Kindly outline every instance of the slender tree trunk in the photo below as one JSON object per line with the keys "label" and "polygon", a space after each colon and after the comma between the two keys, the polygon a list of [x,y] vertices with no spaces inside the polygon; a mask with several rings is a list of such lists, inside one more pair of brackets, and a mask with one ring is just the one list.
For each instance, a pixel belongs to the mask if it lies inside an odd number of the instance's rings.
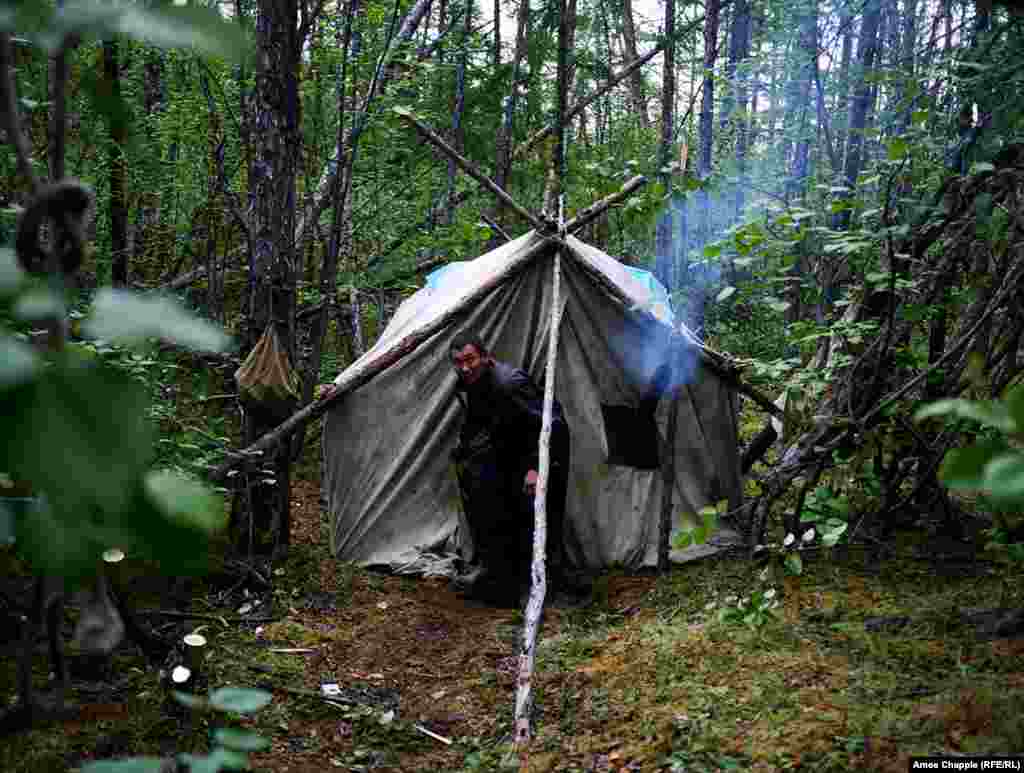
{"label": "slender tree trunk", "polygon": [[[527,55],[527,42],[530,20],[530,0],[521,0],[517,17],[517,29],[511,81],[509,93],[503,101],[501,121],[496,142],[496,152],[494,182],[501,189],[508,190],[508,176],[510,171],[514,138],[514,120],[521,84],[523,63]],[[500,227],[505,227],[506,208],[498,201],[492,217]],[[495,247],[501,242],[496,234],[491,241],[491,248]]]}
{"label": "slender tree trunk", "polygon": [[817,43],[817,0],[810,0],[810,5],[804,9],[799,22],[798,45],[798,62],[791,85],[788,112],[797,120],[793,158],[789,173],[787,196],[801,196],[809,174],[809,154],[817,113],[811,109],[811,92],[817,67],[818,48]]}
{"label": "slender tree trunk", "polygon": [[853,53],[854,29],[854,17],[845,9],[840,16],[840,23],[843,33],[837,94],[833,114],[841,119],[836,125],[836,145],[840,163],[844,162],[848,137],[848,125],[850,82],[850,71]]}
{"label": "slender tree trunk", "polygon": [[[866,7],[857,50],[857,85],[851,105],[849,124],[849,138],[844,173],[847,186],[853,189],[861,169],[864,144],[864,132],[866,127],[872,93],[872,87],[867,78],[874,67],[878,44],[878,32],[880,23],[881,11],[879,0],[870,0]],[[844,229],[849,221],[849,212],[844,212],[840,217],[840,225]]]}
{"label": "slender tree trunk", "polygon": [[[464,154],[465,144],[465,130],[463,124],[463,119],[465,100],[465,81],[468,57],[468,49],[472,26],[473,6],[473,0],[465,0],[463,32],[456,72],[455,95],[455,101],[452,120],[453,144],[457,151]],[[448,159],[448,182],[446,214],[446,221],[448,225],[454,222],[455,212],[455,188],[456,168],[454,160]]]}
{"label": "slender tree trunk", "polygon": [[730,85],[730,90],[723,97],[721,111],[721,122],[723,127],[727,124],[734,111],[742,109],[738,104],[739,79],[738,75],[741,62],[746,59],[749,53],[750,0],[733,0],[733,11],[729,33],[729,48],[726,69],[726,78]]}
{"label": "slender tree trunk", "polygon": [[[300,146],[298,76],[301,54],[297,0],[258,0],[256,30],[257,74],[252,106],[254,161],[249,178],[252,207],[250,227],[255,236],[251,268],[252,304],[244,337],[246,350],[252,347],[268,326],[272,325],[284,350],[294,364],[294,328],[295,278],[293,271],[293,241],[296,200],[295,184],[298,168],[298,150]],[[250,475],[245,505],[251,522],[235,520],[232,527],[236,545],[251,544],[249,534],[257,535],[254,547],[261,552],[286,550],[290,540],[290,489],[291,457],[289,443],[281,443],[264,464],[270,474]],[[246,411],[244,430],[246,445],[272,429],[276,422],[265,419],[259,411]]]}
{"label": "slender tree trunk", "polygon": [[[713,72],[718,52],[718,32],[721,4],[721,0],[707,0],[706,5],[704,32],[703,80],[702,103],[700,117],[699,137],[700,149],[698,175],[702,180],[711,176],[713,155],[714,111],[714,100],[715,92]],[[701,218],[701,236],[699,244],[702,246],[710,241],[712,232],[712,215],[711,200],[707,191],[702,190],[699,195]]]}
{"label": "slender tree trunk", "polygon": [[501,66],[502,56],[501,23],[501,0],[494,0],[492,13],[494,34],[493,32],[493,59],[492,64],[495,71]]}
{"label": "slender tree trunk", "polygon": [[736,148],[735,152],[738,182],[734,191],[734,219],[738,221],[741,218],[745,203],[745,188],[749,183],[746,170],[748,139],[748,118],[746,114],[748,93],[748,73],[746,69],[750,54],[752,28],[750,0],[739,0],[736,4],[730,47],[731,75],[735,98],[735,108],[737,115],[735,122],[736,130]]}
{"label": "slender tree trunk", "polygon": [[[903,23],[901,55],[901,69],[906,77],[908,85],[916,82],[916,67],[917,19],[918,0],[905,0],[905,7]],[[897,133],[901,135],[905,133],[909,127],[913,108],[911,104],[900,105]],[[908,89],[902,88],[897,91],[901,102],[906,100]]]}
{"label": "slender tree trunk", "polygon": [[[622,0],[622,28],[624,49],[628,61],[634,61],[638,58],[637,39],[632,4],[632,0]],[[650,120],[647,110],[647,105],[642,72],[638,70],[630,76],[630,90],[633,108],[642,128],[649,128]],[[665,36],[670,35],[666,28]]]}
{"label": "slender tree trunk", "polygon": [[676,89],[675,66],[675,0],[666,0],[664,24],[665,36],[668,42],[664,53],[663,66],[659,164],[663,171],[661,177],[668,202],[659,218],[656,231],[656,276],[671,293],[675,288],[675,258],[673,246],[674,220],[674,196],[672,191],[673,177],[672,171],[675,116],[675,95]]}
{"label": "slender tree trunk", "polygon": [[[146,46],[144,52],[142,102],[144,113],[147,118],[145,131],[150,147],[159,148],[159,143],[156,131],[156,120],[163,111],[164,103],[163,85],[164,65],[164,51]],[[151,248],[154,237],[160,238],[157,232],[160,222],[161,200],[159,188],[138,191],[138,208],[135,218],[134,238],[132,248],[132,262],[137,263],[145,258]]]}
{"label": "slender tree trunk", "polygon": [[[68,52],[63,47],[50,64],[50,99],[54,109],[49,129],[49,163],[51,181],[61,180],[65,174],[66,99],[67,81],[69,74]],[[57,5],[58,9],[62,9],[64,4],[63,0],[58,0]]]}
{"label": "slender tree trunk", "polygon": [[[323,348],[332,311],[338,307],[336,285],[339,266],[346,263],[351,252],[352,234],[350,186],[351,168],[347,166],[334,176],[334,188],[332,192],[332,222],[320,270],[319,287],[322,307],[313,324],[310,336],[311,342],[309,358],[304,369],[302,401],[304,405],[312,401],[319,374]],[[359,0],[348,0],[344,7],[344,17],[336,33],[336,44],[341,53],[341,61],[338,67],[336,91],[339,118],[335,140],[334,155],[338,158],[342,158],[346,134],[345,117],[349,100],[346,84],[351,59],[355,56],[355,44],[353,38],[353,26],[359,11]],[[308,425],[304,423],[296,433],[292,456],[297,458],[303,448]],[[361,342],[361,327],[355,323],[351,340],[355,359],[363,353]],[[356,290],[352,287],[353,307],[358,314]],[[347,327],[338,319],[338,333]]]}
{"label": "slender tree trunk", "polygon": [[[127,134],[127,126],[122,118],[115,116],[110,119],[108,160],[110,193],[110,225],[112,268],[111,278],[114,286],[123,287],[128,283],[128,217],[126,196],[127,173],[124,153]],[[105,84],[112,102],[121,102],[121,85],[119,51],[120,46],[117,40],[110,39],[103,41],[103,55]]]}

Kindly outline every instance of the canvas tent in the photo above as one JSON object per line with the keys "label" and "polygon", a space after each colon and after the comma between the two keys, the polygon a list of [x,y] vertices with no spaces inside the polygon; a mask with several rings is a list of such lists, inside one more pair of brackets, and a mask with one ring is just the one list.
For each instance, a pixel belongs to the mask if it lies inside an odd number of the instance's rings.
{"label": "canvas tent", "polygon": [[[693,513],[706,504],[728,499],[731,509],[739,506],[741,493],[735,394],[720,375],[722,364],[673,318],[664,289],[646,272],[638,272],[571,236],[559,239],[530,232],[477,259],[448,266],[401,305],[374,347],[337,378],[340,384],[385,358],[393,362],[371,381],[340,399],[326,414],[323,444],[325,493],[331,517],[331,548],[337,557],[365,564],[396,566],[420,549],[455,548],[470,553],[451,453],[458,436],[461,409],[455,397],[456,376],[449,359],[450,340],[463,329],[478,332],[497,358],[524,368],[542,385],[552,298],[552,256],[562,246],[562,318],[556,368],[556,395],[568,419],[572,440],[572,460],[565,518],[568,555],[580,567],[601,568],[617,563],[632,567],[656,565],[663,481],[656,448],[664,440],[670,396],[659,399],[653,416],[637,412],[660,364],[670,364],[678,410],[672,462],[675,472],[673,507],[677,514]],[[436,332],[412,351],[402,349],[414,333],[435,326]]]}

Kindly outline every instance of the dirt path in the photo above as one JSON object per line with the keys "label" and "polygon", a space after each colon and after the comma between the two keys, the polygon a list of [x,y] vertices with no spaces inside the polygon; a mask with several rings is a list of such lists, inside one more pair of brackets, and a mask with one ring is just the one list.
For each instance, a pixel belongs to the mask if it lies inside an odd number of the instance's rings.
{"label": "dirt path", "polygon": [[[291,656],[304,659],[300,687],[316,691],[325,680],[343,685],[366,685],[380,695],[379,716],[397,701],[396,722],[415,723],[454,741],[498,738],[510,732],[521,621],[518,610],[493,608],[464,598],[451,589],[447,580],[397,577],[347,570],[327,553],[316,485],[300,481],[295,488],[294,552],[307,556],[307,569],[318,568],[320,593],[306,606],[292,605],[287,620],[325,638],[313,654]],[[352,718],[335,718],[331,712],[319,712],[325,716],[289,728],[290,737],[274,740],[273,752],[258,756],[258,767],[275,771],[321,771],[342,765],[350,767],[359,751],[380,752],[372,746],[390,745],[391,763],[379,755],[374,770],[457,770],[463,767],[466,750],[457,743],[450,747],[421,733],[410,737],[408,727],[388,744],[384,733],[360,735]],[[610,603],[628,606],[653,585],[653,578],[622,578],[608,588]],[[547,609],[542,637],[557,637],[569,610]],[[277,642],[285,646],[295,643],[296,631],[267,626],[264,637],[281,630],[293,640]],[[286,575],[280,579],[285,587],[291,579]]]}

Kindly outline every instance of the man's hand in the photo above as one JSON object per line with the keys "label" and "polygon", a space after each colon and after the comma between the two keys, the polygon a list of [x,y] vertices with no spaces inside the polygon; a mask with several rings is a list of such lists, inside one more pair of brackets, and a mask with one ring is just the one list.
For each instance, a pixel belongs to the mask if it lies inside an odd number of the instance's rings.
{"label": "man's hand", "polygon": [[318,389],[318,400],[325,400],[331,397],[337,390],[336,384],[332,383],[325,385],[321,385]]}
{"label": "man's hand", "polygon": [[538,471],[531,469],[526,474],[524,482],[524,492],[531,496],[535,495],[538,477]]}

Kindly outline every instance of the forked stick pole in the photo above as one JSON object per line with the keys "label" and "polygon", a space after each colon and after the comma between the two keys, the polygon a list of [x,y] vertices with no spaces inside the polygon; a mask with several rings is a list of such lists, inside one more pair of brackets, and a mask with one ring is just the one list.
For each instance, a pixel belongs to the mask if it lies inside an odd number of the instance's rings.
{"label": "forked stick pole", "polygon": [[551,466],[550,454],[555,374],[559,332],[562,315],[561,290],[561,249],[554,256],[552,309],[549,329],[542,426],[539,441],[539,469],[534,501],[535,520],[531,574],[531,590],[526,608],[515,705],[515,749],[521,756],[521,767],[525,767],[525,756],[531,736],[530,711],[532,700],[532,680],[537,636],[546,593],[546,530],[547,523],[546,498]]}

